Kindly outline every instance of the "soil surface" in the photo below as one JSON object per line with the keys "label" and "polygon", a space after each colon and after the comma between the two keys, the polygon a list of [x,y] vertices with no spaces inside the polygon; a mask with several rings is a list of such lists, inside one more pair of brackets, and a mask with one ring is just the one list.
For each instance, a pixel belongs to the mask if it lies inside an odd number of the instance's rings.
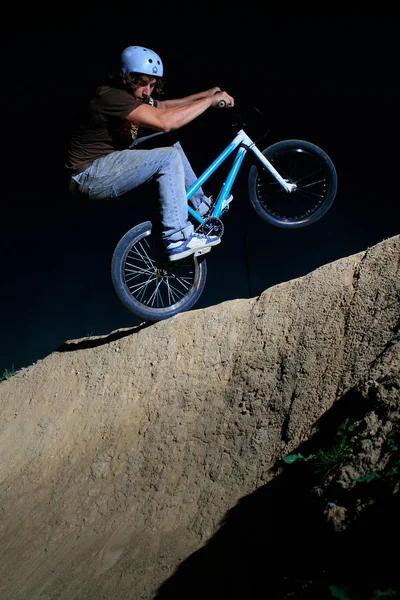
{"label": "soil surface", "polygon": [[3,556],[0,565],[0,596],[2,600],[204,600],[334,598],[350,600],[400,597],[397,556],[392,543],[399,537],[400,397],[400,235],[360,253],[321,267],[301,278],[272,287],[255,299],[230,301],[207,309],[193,310],[162,322],[111,332],[109,336],[66,341],[59,350],[0,383],[0,542]]}

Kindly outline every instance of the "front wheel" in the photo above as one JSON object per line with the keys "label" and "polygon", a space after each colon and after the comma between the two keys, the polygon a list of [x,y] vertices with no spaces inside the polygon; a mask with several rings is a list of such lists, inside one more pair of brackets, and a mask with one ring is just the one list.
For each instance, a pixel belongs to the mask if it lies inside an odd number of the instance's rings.
{"label": "front wheel", "polygon": [[298,140],[286,140],[274,144],[265,149],[262,153],[285,180],[296,185],[295,191],[287,192],[275,178],[272,174],[259,164],[253,164],[250,169],[248,187],[250,200],[255,210],[259,216],[273,225],[284,228],[297,228],[309,225],[319,220],[330,208],[336,195],[337,187],[337,176],[335,168],[329,156],[317,146],[309,142]]}
{"label": "front wheel", "polygon": [[160,233],[154,230],[151,222],[144,222],[130,229],[121,239],[114,250],[111,266],[112,282],[117,295],[126,308],[140,318],[149,321],[158,321],[166,319],[191,308],[198,300],[204,288],[207,275],[207,266],[204,258],[191,256],[172,263],[167,259]]}

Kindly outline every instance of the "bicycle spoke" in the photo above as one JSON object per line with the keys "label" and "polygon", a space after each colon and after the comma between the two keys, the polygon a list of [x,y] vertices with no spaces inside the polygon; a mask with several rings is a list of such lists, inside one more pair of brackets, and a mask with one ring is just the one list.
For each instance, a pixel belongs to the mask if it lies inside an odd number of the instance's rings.
{"label": "bicycle spoke", "polygon": [[[171,307],[178,306],[180,302],[185,302],[187,296],[191,294],[198,276],[192,258],[172,265],[165,260],[165,255],[160,244],[155,244],[155,236],[139,240],[132,246],[127,254],[124,265],[124,280],[132,299],[151,310],[160,311],[171,310]],[[162,259],[160,264],[156,259],[157,255]]]}
{"label": "bicycle spoke", "polygon": [[316,156],[304,151],[300,152],[293,148],[278,153],[271,158],[271,162],[285,180],[296,184],[297,188],[293,193],[287,193],[278,182],[267,173],[259,177],[257,183],[257,192],[261,205],[272,215],[279,219],[290,221],[298,221],[315,213],[325,201],[328,187],[324,167]]}
{"label": "bicycle spoke", "polygon": [[[154,266],[154,261],[149,257],[148,252],[144,247],[143,243],[141,242],[136,245],[132,251],[133,259],[135,256],[140,260],[141,260],[150,267]],[[148,243],[146,240],[146,244],[148,247]]]}
{"label": "bicycle spoke", "polygon": [[[168,297],[171,303],[175,303],[184,296],[186,292],[190,289],[190,285],[193,281],[188,278],[179,278],[166,276],[163,280],[163,282],[167,289]],[[170,279],[176,280],[177,283],[181,285],[181,289],[178,288],[176,283],[174,286],[170,281]]]}

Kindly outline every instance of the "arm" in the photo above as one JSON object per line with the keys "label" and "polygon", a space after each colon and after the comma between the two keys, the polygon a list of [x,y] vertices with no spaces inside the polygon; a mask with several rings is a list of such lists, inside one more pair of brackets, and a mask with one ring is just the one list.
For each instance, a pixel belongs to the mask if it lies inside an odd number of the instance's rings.
{"label": "arm", "polygon": [[[162,108],[143,104],[134,109],[127,117],[128,121],[135,125],[149,128],[167,133],[183,126],[189,123],[202,114],[210,107],[218,107],[219,100],[224,100],[227,107],[233,107],[234,103],[234,99],[225,92],[213,92],[212,95],[201,97],[185,104],[172,107]],[[186,100],[190,97],[181,100]]]}
{"label": "arm", "polygon": [[221,92],[221,89],[219,87],[215,87],[208,90],[191,95],[178,99],[170,99],[162,101],[157,99],[157,104],[158,108],[164,109],[185,106],[203,98],[210,97],[217,93]]}

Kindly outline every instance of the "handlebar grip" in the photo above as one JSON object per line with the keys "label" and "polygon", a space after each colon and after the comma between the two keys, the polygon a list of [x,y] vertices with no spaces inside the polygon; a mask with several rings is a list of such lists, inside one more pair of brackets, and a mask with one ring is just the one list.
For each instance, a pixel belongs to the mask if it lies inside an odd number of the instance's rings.
{"label": "handlebar grip", "polygon": [[[218,107],[220,108],[224,108],[226,106],[226,102],[224,100],[220,100],[218,103]],[[213,94],[215,95],[221,92],[218,90]]]}

